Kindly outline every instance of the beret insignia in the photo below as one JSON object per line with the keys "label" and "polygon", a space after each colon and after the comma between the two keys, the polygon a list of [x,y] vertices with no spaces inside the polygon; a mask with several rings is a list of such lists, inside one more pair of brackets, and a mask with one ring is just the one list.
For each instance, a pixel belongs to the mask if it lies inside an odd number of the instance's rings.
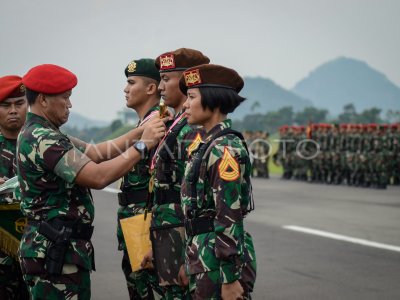
{"label": "beret insignia", "polygon": [[130,63],[129,64],[127,68],[129,73],[131,73],[135,72],[136,68],[136,63],[137,62],[133,61]]}
{"label": "beret insignia", "polygon": [[193,69],[195,70],[191,70],[184,73],[185,82],[187,87],[189,87],[195,85],[201,84],[202,81],[201,80],[199,69]]}
{"label": "beret insignia", "polygon": [[170,54],[161,55],[160,58],[160,70],[173,69],[175,68],[175,61],[174,56],[171,52]]}

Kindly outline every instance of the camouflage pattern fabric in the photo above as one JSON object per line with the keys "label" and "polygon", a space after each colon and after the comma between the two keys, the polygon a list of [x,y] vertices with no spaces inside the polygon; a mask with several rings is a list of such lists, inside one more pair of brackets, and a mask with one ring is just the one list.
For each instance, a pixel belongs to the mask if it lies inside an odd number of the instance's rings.
{"label": "camouflage pattern fabric", "polygon": [[[180,130],[177,135],[173,145],[161,144],[159,151],[155,159],[155,167],[153,175],[154,183],[152,217],[152,225],[153,231],[162,230],[164,226],[178,225],[182,226],[183,222],[183,213],[180,203],[161,204],[157,204],[157,191],[162,190],[173,190],[179,195],[187,157],[187,150],[193,139],[196,133],[191,126],[186,124]],[[155,245],[153,243],[153,251],[158,253],[158,260],[168,262],[164,265],[156,265],[157,270],[166,269],[178,269],[184,262],[183,249],[178,249],[175,247],[170,248],[169,251],[162,252],[154,249]],[[169,273],[168,277],[161,277],[168,273],[162,271],[158,273],[159,281],[164,283],[164,299],[179,299],[184,297],[185,293],[184,289],[174,284],[178,274]],[[175,238],[180,238],[176,235],[161,235],[168,236],[168,242],[180,245],[184,243],[182,239],[173,242]],[[186,122],[185,116],[175,125],[179,127],[182,122]],[[182,112],[175,117],[175,120],[181,117]],[[157,240],[162,244],[163,240]],[[177,259],[170,259],[175,256]],[[176,252],[171,252],[174,248]]]}
{"label": "camouflage pattern fabric", "polygon": [[[74,182],[79,170],[91,160],[81,152],[85,149],[77,149],[67,137],[45,119],[32,113],[28,113],[26,122],[18,138],[18,156],[17,160],[18,178],[21,191],[21,210],[28,219],[39,221],[60,218],[67,220],[74,220],[78,223],[91,225],[94,217],[94,209],[93,202],[90,192],[87,188],[78,185]],[[40,234],[36,225],[28,225],[25,229],[20,246],[20,257],[24,275],[32,275],[46,280],[46,283],[39,280],[31,281],[30,291],[39,298],[44,296],[40,293],[45,291],[51,294],[48,290],[51,284],[63,281],[62,275],[52,276],[46,274],[43,264],[50,241]],[[77,270],[77,278],[81,276],[82,270],[88,271],[94,270],[94,256],[92,242],[85,240],[71,238],[65,257],[64,263],[68,265],[74,265]],[[69,273],[66,274],[67,290],[78,290],[77,281],[68,279]]]}
{"label": "camouflage pattern fabric", "polygon": [[[235,135],[229,134],[213,139],[216,134],[226,128],[231,128],[231,121],[228,119],[215,126],[207,135],[204,142],[213,141],[205,155],[208,159],[201,165],[199,179],[196,186],[197,192],[196,207],[193,207],[190,194],[190,184],[187,180],[193,166],[193,157],[189,161],[185,173],[185,178],[182,184],[182,202],[185,218],[189,218],[192,213],[197,217],[209,217],[214,219],[214,231],[186,237],[186,264],[187,272],[190,276],[190,283],[189,288],[194,299],[214,299],[218,299],[218,289],[214,289],[216,284],[220,288],[222,283],[229,283],[243,278],[242,270],[246,263],[254,262],[252,271],[249,271],[245,274],[254,274],[250,284],[253,285],[255,280],[255,263],[256,259],[251,237],[244,230],[243,218],[246,213],[252,197],[250,178],[251,172],[251,164],[246,150],[240,138]],[[195,291],[200,294],[196,296]]]}
{"label": "camouflage pattern fabric", "polygon": [[[38,274],[25,274],[24,279],[28,286],[31,297],[35,300],[57,300],[62,299],[71,300],[80,299],[85,300],[90,299],[91,295],[90,284],[91,284],[89,271],[75,265],[65,264],[61,275],[54,275],[50,276],[45,273],[46,270],[38,271]],[[21,266],[25,263],[29,263],[29,260],[41,260],[39,259],[24,259]]]}
{"label": "camouflage pattern fabric", "polygon": [[136,272],[132,272],[130,263],[127,252],[124,250],[124,255],[122,261],[122,269],[124,273],[126,280],[129,296],[130,299],[155,299],[155,293],[158,297],[162,297],[162,289],[158,285],[157,276],[154,270],[147,270],[149,269],[141,270]]}
{"label": "camouflage pattern fabric", "polygon": [[[141,270],[137,272],[132,272],[122,231],[119,220],[144,213],[148,199],[141,199],[141,202],[119,207],[117,215],[118,219],[117,235],[118,241],[118,249],[124,251],[124,255],[122,261],[122,269],[126,279],[130,299],[153,299],[153,288],[156,292],[159,289],[158,286],[155,272],[148,270]],[[150,176],[149,170],[151,156],[137,163],[132,170],[123,177],[120,188],[122,192],[129,192],[143,190],[148,188]],[[144,117],[145,118],[155,111],[159,111],[159,106],[155,106],[149,110]]]}
{"label": "camouflage pattern fabric", "polygon": [[[8,300],[9,299],[29,299],[29,297],[26,285],[23,280],[21,270],[18,261],[0,250],[0,299]],[[0,177],[6,180],[16,175],[16,161],[15,157],[16,149],[16,140],[7,139],[2,135],[0,133]],[[5,207],[14,203],[18,203],[13,194],[6,194],[4,195],[0,195],[0,205]],[[14,224],[17,219],[22,216],[19,211],[12,211],[13,216],[10,221],[15,226]],[[3,219],[10,214],[11,210],[5,210],[0,212]]]}

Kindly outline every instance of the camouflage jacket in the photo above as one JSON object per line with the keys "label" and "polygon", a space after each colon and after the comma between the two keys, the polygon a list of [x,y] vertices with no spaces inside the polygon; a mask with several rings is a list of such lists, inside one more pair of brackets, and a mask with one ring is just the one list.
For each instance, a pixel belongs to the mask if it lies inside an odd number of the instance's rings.
{"label": "camouflage jacket", "polygon": [[[155,158],[155,166],[153,175],[154,181],[152,218],[152,226],[157,227],[168,225],[179,224],[183,222],[183,215],[180,203],[162,204],[160,205],[156,204],[157,198],[157,190],[166,190],[171,189],[175,191],[179,194],[181,189],[181,184],[183,177],[185,168],[185,164],[188,158],[188,154],[187,150],[198,132],[194,128],[187,124],[181,128],[171,149],[164,143],[161,142]],[[175,126],[179,126],[182,122],[186,122],[186,118],[184,116]],[[163,150],[164,147],[164,159],[159,155]],[[176,117],[175,120],[179,118],[183,113],[179,113]]]}
{"label": "camouflage jacket", "polygon": [[[16,172],[16,162],[15,158],[16,148],[16,140],[5,138],[0,132],[0,178],[7,180],[15,176]],[[6,205],[16,203],[15,195],[11,194],[4,194],[0,196],[0,205]],[[0,265],[11,265],[16,262],[13,258],[0,251]]]}
{"label": "camouflage jacket", "polygon": [[[7,180],[15,176],[16,174],[16,161],[15,157],[16,149],[16,144],[17,140],[9,139],[5,138],[0,132],[0,178]],[[15,203],[15,199],[14,195],[7,194],[0,195],[0,204],[8,204]]]}
{"label": "camouflage jacket", "polygon": [[[248,236],[244,230],[243,220],[252,196],[250,179],[251,165],[248,154],[241,140],[236,135],[230,134],[219,137],[215,141],[214,136],[223,129],[231,127],[231,121],[228,119],[215,126],[205,137],[205,143],[214,140],[205,154],[202,159],[207,158],[200,167],[199,179],[196,185],[197,194],[195,212],[196,217],[210,216],[214,221],[214,231],[192,236],[187,236],[186,245],[186,264],[188,273],[193,274],[216,270],[220,271],[221,282],[226,283],[232,282],[240,278],[240,267],[245,261],[250,261],[249,256],[255,255],[253,251],[251,255],[244,243]],[[186,218],[190,217],[189,211],[193,209],[189,192],[191,187],[188,178],[191,171],[196,150],[190,158],[185,171],[185,178],[182,184],[182,206]]]}
{"label": "camouflage jacket", "polygon": [[[151,157],[147,157],[146,159],[143,159],[134,166],[132,170],[123,177],[120,188],[122,192],[127,192],[148,189],[149,182],[150,176],[150,167]],[[130,204],[126,206],[120,206],[118,210],[118,220],[129,217],[134,216],[138,214],[144,213],[144,209],[146,205],[147,199],[142,199],[142,203],[136,203]],[[118,244],[118,249],[121,250],[126,249],[126,247],[121,228],[119,221],[118,224],[117,230]],[[160,110],[159,106],[154,106],[156,107],[151,108],[144,117],[144,119],[148,117],[152,113]],[[139,122],[136,127],[140,127],[140,120]]]}
{"label": "camouflage jacket", "polygon": [[[62,133],[47,120],[33,113],[28,113],[26,122],[18,138],[17,170],[21,193],[21,210],[28,220],[50,220],[54,218],[62,218],[66,220],[75,220],[79,223],[91,224],[94,217],[94,206],[90,191],[86,188],[78,185],[74,182],[77,175],[84,165],[91,160],[83,153],[85,149],[77,149],[72,143],[67,136]],[[20,246],[20,258],[45,258],[49,241],[39,233],[37,226],[29,225],[25,229]],[[93,267],[93,247],[90,241],[78,239],[72,239],[66,254],[65,263],[80,265],[90,271]]]}

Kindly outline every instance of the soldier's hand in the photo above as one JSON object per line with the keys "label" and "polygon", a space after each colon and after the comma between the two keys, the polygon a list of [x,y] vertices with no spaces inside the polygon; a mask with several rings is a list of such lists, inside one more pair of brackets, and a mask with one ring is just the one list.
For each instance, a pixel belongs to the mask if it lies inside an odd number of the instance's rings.
{"label": "soldier's hand", "polygon": [[148,150],[149,149],[150,149],[157,145],[164,135],[165,135],[166,129],[164,122],[164,119],[166,119],[165,122],[168,118],[161,119],[157,118],[152,118],[148,123],[145,128],[143,133],[141,139],[146,145]]}
{"label": "soldier's hand", "polygon": [[144,257],[141,263],[141,268],[143,269],[147,268],[152,269],[154,269],[153,260],[153,252],[151,249]]}
{"label": "soldier's hand", "polygon": [[224,300],[232,300],[243,299],[243,295],[244,291],[243,288],[238,280],[235,281],[231,283],[222,284],[221,293],[221,298]]}
{"label": "soldier's hand", "polygon": [[185,287],[188,286],[189,282],[189,279],[186,274],[184,265],[181,265],[178,275],[178,280],[179,284],[181,287]]}
{"label": "soldier's hand", "polygon": [[0,184],[3,184],[5,181],[3,178],[0,178]]}

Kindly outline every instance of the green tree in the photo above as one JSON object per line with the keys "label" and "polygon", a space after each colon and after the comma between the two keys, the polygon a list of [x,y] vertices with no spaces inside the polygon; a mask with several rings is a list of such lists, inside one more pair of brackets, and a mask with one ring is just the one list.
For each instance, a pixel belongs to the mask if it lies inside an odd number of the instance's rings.
{"label": "green tree", "polygon": [[294,120],[297,124],[305,125],[309,123],[309,122],[316,123],[321,123],[326,121],[328,110],[324,109],[318,109],[314,107],[305,107],[303,111],[295,113]]}

